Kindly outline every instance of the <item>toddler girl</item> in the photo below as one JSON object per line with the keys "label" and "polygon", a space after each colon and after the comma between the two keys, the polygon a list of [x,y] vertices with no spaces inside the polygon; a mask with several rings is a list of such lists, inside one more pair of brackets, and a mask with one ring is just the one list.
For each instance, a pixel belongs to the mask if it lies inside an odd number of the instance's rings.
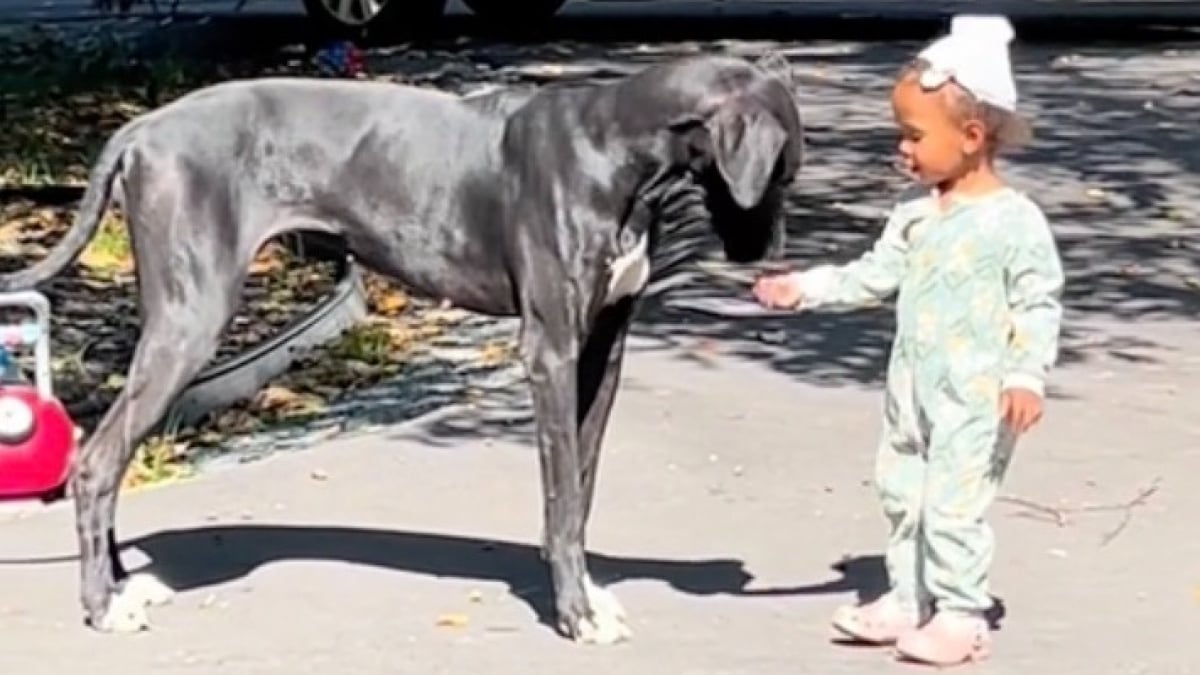
{"label": "toddler girl", "polygon": [[861,307],[876,304],[896,292],[897,330],[889,360],[882,435],[876,463],[876,485],[891,529],[885,556],[891,590],[870,604],[839,608],[832,623],[845,637],[874,644],[893,644],[900,657],[936,665],[950,665],[986,657],[990,632],[983,613],[992,605],[987,583],[994,537],[984,518],[1006,468],[1016,438],[1041,419],[1045,377],[1056,358],[1061,314],[1059,299],[1064,280],[1057,248],[1042,211],[1028,198],[1005,184],[993,166],[996,153],[1023,140],[1024,128],[1015,114],[1017,98],[1007,48],[1014,34],[1007,19],[997,16],[960,16],[953,19],[950,34],[931,44],[900,72],[891,94],[902,164],[920,189],[896,203],[874,248],[851,263],[759,278],[752,291],[759,302],[773,308]]}

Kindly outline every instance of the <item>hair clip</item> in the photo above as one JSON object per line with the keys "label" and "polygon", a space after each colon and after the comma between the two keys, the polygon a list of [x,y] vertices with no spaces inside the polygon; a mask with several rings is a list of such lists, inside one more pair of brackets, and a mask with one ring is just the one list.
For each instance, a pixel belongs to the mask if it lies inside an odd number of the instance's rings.
{"label": "hair clip", "polygon": [[950,69],[936,67],[932,65],[919,74],[918,81],[921,87],[926,90],[935,90],[943,86],[954,78],[954,72]]}

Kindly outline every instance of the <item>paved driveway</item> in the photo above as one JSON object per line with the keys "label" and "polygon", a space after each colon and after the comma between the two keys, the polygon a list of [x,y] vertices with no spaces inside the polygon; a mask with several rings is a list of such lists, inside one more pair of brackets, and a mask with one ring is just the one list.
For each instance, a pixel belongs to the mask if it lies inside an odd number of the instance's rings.
{"label": "paved driveway", "polygon": [[[880,398],[871,389],[811,385],[729,355],[702,366],[669,349],[635,354],[613,425],[590,538],[597,577],[611,584],[633,616],[634,642],[614,648],[577,648],[558,639],[536,616],[548,600],[535,549],[539,529],[534,453],[517,439],[431,439],[433,420],[205,476],[191,483],[131,495],[122,500],[121,523],[129,563],[153,562],[158,575],[182,591],[171,606],[156,609],[154,631],[136,636],[93,636],[78,625],[71,518],[61,509],[0,524],[0,622],[3,672],[49,675],[84,671],[96,675],[144,672],[313,673],[596,673],[882,673],[887,659],[875,651],[838,649],[825,642],[826,620],[835,605],[879,589],[883,530],[867,480]],[[1007,607],[990,673],[1196,673],[1200,650],[1184,637],[1200,626],[1195,516],[1200,504],[1190,480],[1200,469],[1200,431],[1179,390],[1181,379],[1200,376],[1193,326],[1162,325],[1136,332],[1158,367],[1135,366],[1097,347],[1095,364],[1069,369],[1045,425],[1023,446],[1006,493],[1054,507],[1126,503],[1161,477],[1160,487],[1106,546],[1126,515],[1121,510],[1074,516],[1063,527],[1018,515],[1037,512],[1002,503],[995,513],[1000,545],[994,588]],[[1129,330],[1113,327],[1113,340]]]}
{"label": "paved driveway", "polygon": [[[825,622],[835,605],[878,590],[883,524],[868,482],[880,406],[879,377],[891,325],[886,312],[804,316],[783,322],[702,320],[651,306],[643,318],[611,428],[590,537],[597,577],[613,586],[632,616],[636,640],[616,648],[576,649],[538,621],[547,588],[534,548],[540,530],[535,457],[529,446],[527,400],[520,386],[485,390],[476,404],[202,476],[196,481],[124,496],[119,522],[129,565],[146,564],[180,592],[173,605],[154,611],[155,630],[136,636],[96,636],[79,626],[72,519],[65,508],[4,515],[0,522],[0,673],[120,675],[145,672],[314,673],[588,673],[671,674],[890,672],[880,652],[837,649],[825,643]],[[1200,270],[1200,164],[1190,123],[1200,112],[1200,53],[1183,45],[1175,49],[1021,50],[1017,62],[1040,142],[1014,169],[1015,180],[1045,204],[1062,244],[1070,275],[1068,327],[1048,418],[1020,449],[1004,499],[993,512],[1000,540],[994,585],[1006,608],[990,673],[1166,674],[1200,672],[1200,579],[1196,514],[1200,512],[1200,424],[1195,415],[1195,384],[1200,375],[1197,287]],[[850,256],[870,243],[892,186],[883,158],[892,141],[884,93],[903,51],[894,45],[829,42],[784,45],[804,76],[803,100],[812,130],[812,162],[795,190],[790,257],[803,263]],[[616,46],[608,58],[660,58],[683,46]],[[717,282],[684,279],[674,297],[720,294]]]}

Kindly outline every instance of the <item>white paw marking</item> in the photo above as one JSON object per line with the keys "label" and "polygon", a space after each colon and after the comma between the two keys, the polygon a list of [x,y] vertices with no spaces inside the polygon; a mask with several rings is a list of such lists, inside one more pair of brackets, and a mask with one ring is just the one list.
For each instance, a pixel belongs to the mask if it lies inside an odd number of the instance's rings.
{"label": "white paw marking", "polygon": [[576,627],[574,633],[576,641],[587,644],[602,645],[612,645],[632,638],[632,631],[628,624],[625,610],[612,592],[596,585],[588,575],[584,577],[584,588],[592,613],[592,617],[582,619]]}
{"label": "white paw marking", "polygon": [[631,250],[617,257],[608,263],[609,275],[606,300],[606,304],[612,304],[623,298],[639,292],[644,289],[649,280],[651,268],[648,252],[648,235],[643,234]]}
{"label": "white paw marking", "polygon": [[107,611],[97,626],[101,631],[119,633],[132,633],[147,630],[151,627],[146,609],[149,606],[166,604],[174,597],[174,591],[150,574],[142,573],[130,576],[113,596]]}
{"label": "white paw marking", "polygon": [[149,629],[149,621],[145,606],[141,603],[133,602],[123,594],[118,593],[113,596],[106,612],[99,622],[97,628],[102,631],[116,633],[135,633]]}
{"label": "white paw marking", "polygon": [[130,576],[125,582],[121,591],[121,596],[128,596],[131,602],[141,602],[143,606],[153,606],[166,604],[172,600],[175,594],[174,590],[169,587],[150,574],[146,573],[138,573]]}

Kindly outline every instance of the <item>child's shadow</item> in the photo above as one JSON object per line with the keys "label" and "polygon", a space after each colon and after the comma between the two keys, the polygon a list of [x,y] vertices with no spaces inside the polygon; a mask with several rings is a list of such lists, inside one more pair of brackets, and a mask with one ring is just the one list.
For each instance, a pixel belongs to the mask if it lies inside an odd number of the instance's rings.
{"label": "child's shadow", "polygon": [[[843,577],[839,581],[830,584],[846,590],[853,590],[856,594],[859,602],[869,602],[879,597],[888,590],[885,562],[883,558],[877,555],[848,557],[830,566]],[[1007,609],[1003,600],[996,596],[992,596],[993,605],[985,614],[992,631],[999,631],[1003,620],[1007,615]]]}

